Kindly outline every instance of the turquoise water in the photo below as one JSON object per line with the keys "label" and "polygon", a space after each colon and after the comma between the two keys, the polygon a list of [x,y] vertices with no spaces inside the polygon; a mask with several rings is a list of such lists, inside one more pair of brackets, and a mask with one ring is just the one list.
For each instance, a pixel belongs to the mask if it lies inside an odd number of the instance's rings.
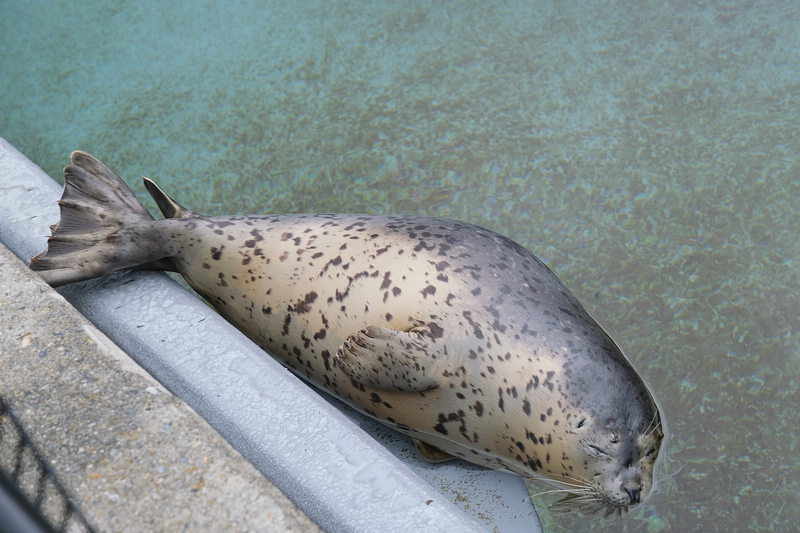
{"label": "turquoise water", "polygon": [[147,174],[184,205],[209,214],[322,211],[414,213],[449,216],[492,228],[522,243],[549,264],[615,338],[653,388],[664,409],[671,436],[659,494],[639,511],[611,524],[576,514],[550,514],[547,496],[535,501],[546,530],[703,531],[794,531],[800,517],[800,355],[798,349],[800,294],[800,223],[800,5],[779,1],[639,2],[449,2],[327,1],[275,2],[39,1],[3,2],[0,23],[0,134],[57,179],[72,149],[89,150],[118,171],[144,197],[139,177]]}

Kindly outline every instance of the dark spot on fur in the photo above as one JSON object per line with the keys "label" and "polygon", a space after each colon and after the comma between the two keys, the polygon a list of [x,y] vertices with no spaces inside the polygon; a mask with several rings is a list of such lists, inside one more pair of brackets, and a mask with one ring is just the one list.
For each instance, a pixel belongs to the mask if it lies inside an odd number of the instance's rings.
{"label": "dark spot on fur", "polygon": [[434,426],[434,430],[444,435],[448,435],[448,432],[444,425],[448,421],[446,415],[443,413],[439,413],[438,418],[438,424]]}
{"label": "dark spot on fur", "polygon": [[255,239],[257,241],[262,241],[263,239],[258,229],[253,229],[250,233]]}
{"label": "dark spot on fur", "polygon": [[419,252],[424,249],[425,250],[432,250],[436,248],[436,245],[430,244],[432,245],[428,245],[424,240],[419,240],[419,242],[414,248],[414,252]]}
{"label": "dark spot on fur", "polygon": [[500,324],[499,320],[496,317],[492,325],[492,328],[500,332],[501,333],[505,333],[505,332],[507,328],[505,325]]}
{"label": "dark spot on fur", "polygon": [[422,293],[424,298],[428,298],[427,297],[428,294],[433,295],[436,293],[436,287],[432,286],[433,285],[428,285],[420,292]]}
{"label": "dark spot on fur", "polygon": [[462,312],[464,317],[473,328],[473,333],[476,338],[480,339],[484,338],[482,332],[477,322],[472,319],[471,315],[471,311],[466,311]]}
{"label": "dark spot on fur", "polygon": [[351,378],[350,382],[351,386],[362,392],[365,392],[365,386],[362,384]]}
{"label": "dark spot on fur", "polygon": [[342,263],[342,259],[341,256],[337,256],[337,257],[329,261],[323,268],[321,274],[323,274],[327,271],[329,267],[334,266],[338,266]]}
{"label": "dark spot on fur", "polygon": [[437,339],[443,337],[444,329],[434,322],[430,322],[428,325],[430,332],[431,338]]}
{"label": "dark spot on fur", "polygon": [[311,304],[317,299],[318,295],[316,292],[312,291],[305,295],[304,299],[295,306],[295,311],[299,314],[301,314],[309,312],[311,308]]}

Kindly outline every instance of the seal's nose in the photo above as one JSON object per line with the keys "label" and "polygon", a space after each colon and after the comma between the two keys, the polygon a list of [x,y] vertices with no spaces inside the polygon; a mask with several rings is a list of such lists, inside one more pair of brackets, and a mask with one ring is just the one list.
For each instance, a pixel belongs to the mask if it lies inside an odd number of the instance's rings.
{"label": "seal's nose", "polygon": [[640,503],[640,496],[641,490],[638,488],[632,488],[624,487],[625,492],[627,493],[630,499],[630,504],[635,504]]}

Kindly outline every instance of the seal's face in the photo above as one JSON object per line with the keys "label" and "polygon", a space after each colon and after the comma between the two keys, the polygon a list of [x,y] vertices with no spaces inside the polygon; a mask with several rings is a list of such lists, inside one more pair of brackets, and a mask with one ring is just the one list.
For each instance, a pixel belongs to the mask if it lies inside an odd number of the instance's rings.
{"label": "seal's face", "polygon": [[625,511],[632,506],[638,504],[648,496],[653,486],[653,469],[664,435],[658,414],[654,413],[647,421],[634,427],[629,424],[620,424],[618,420],[597,421],[581,418],[573,424],[572,430],[579,438],[573,440],[571,468],[567,483],[579,487],[575,494],[559,502],[564,507],[579,507],[586,512],[602,511],[609,514]]}

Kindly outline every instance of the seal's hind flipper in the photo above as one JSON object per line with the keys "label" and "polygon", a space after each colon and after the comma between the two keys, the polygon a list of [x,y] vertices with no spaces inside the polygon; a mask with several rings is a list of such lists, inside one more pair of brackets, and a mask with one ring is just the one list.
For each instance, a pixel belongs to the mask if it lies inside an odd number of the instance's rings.
{"label": "seal's hind flipper", "polygon": [[348,338],[339,348],[335,361],[346,374],[358,383],[379,389],[403,391],[424,391],[437,387],[439,383],[434,375],[434,363],[437,356],[444,356],[442,343],[436,345],[431,335],[417,329],[407,332],[379,326],[369,326]]}
{"label": "seal's hind flipper", "polygon": [[165,218],[191,218],[199,216],[181,205],[174,200],[168,195],[153,181],[148,178],[144,177],[143,181],[146,188],[158,206]]}
{"label": "seal's hind flipper", "polygon": [[64,169],[65,185],[60,202],[60,221],[51,227],[52,232],[47,249],[32,259],[30,265],[53,287],[94,278],[123,269],[141,267],[149,264],[151,268],[169,267],[171,262],[165,259],[168,255],[152,230],[155,220],[124,182],[102,162],[86,152],[76,151],[71,154],[71,164]]}

